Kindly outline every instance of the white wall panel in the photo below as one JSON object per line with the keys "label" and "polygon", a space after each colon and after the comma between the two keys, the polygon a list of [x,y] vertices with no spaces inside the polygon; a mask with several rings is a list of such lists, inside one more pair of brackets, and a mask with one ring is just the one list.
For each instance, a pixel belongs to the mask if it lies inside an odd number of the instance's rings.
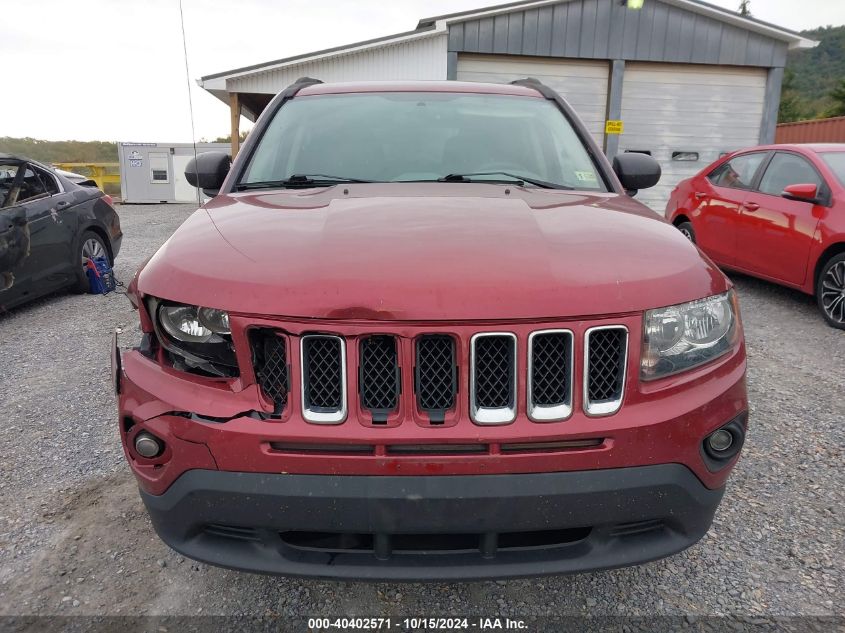
{"label": "white wall panel", "polygon": [[447,71],[447,37],[445,33],[401,42],[394,44],[374,46],[351,52],[338,54],[310,61],[305,60],[262,72],[250,73],[227,80],[226,87],[229,92],[276,94],[299,78],[305,76],[317,78],[325,82],[397,80],[445,80]]}

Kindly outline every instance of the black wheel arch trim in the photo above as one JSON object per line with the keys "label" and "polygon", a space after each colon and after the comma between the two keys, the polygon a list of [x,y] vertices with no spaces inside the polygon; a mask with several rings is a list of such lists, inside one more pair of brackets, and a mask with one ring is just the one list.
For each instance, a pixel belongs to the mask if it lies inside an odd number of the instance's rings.
{"label": "black wheel arch trim", "polygon": [[818,286],[822,272],[829,261],[836,256],[845,252],[845,237],[842,241],[832,243],[821,253],[816,262],[813,280],[813,287],[814,293],[818,293]]}

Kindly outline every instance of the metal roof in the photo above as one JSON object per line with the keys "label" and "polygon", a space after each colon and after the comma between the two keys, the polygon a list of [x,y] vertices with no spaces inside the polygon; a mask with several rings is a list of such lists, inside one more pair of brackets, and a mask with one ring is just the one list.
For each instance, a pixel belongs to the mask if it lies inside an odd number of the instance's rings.
{"label": "metal roof", "polygon": [[[448,25],[469,20],[500,15],[523,10],[570,2],[575,0],[521,0],[519,1],[422,19],[414,30],[302,54],[203,76],[198,82],[201,86],[214,93],[224,91],[226,79],[265,72],[279,68],[339,55],[345,55],[356,50],[385,46],[411,39],[447,33]],[[706,16],[787,43],[790,48],[813,48],[819,43],[798,33],[751,17],[744,17],[732,11],[698,0],[659,0],[660,2]]]}
{"label": "metal roof", "polygon": [[[743,16],[733,11],[699,0],[659,0],[664,3],[682,8],[749,29],[789,43],[791,48],[812,48],[819,43],[794,31],[748,16]],[[523,10],[529,8],[539,7],[567,2],[572,0],[519,0],[519,1],[421,19],[418,23],[418,28],[427,28],[440,21],[453,22]]]}
{"label": "metal roof", "polygon": [[434,30],[435,26],[431,25],[404,32],[344,45],[298,55],[217,73],[201,77],[201,81],[241,74],[250,71],[263,71],[273,67],[317,57],[327,56],[333,53],[344,52],[350,49],[385,43]]}

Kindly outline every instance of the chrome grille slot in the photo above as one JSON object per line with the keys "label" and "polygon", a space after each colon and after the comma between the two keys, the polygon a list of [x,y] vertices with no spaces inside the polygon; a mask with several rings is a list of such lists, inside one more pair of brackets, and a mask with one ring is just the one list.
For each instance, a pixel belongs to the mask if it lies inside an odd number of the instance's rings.
{"label": "chrome grille slot", "polygon": [[443,423],[446,412],[454,407],[457,388],[457,373],[454,338],[446,335],[423,335],[416,340],[415,387],[418,408],[428,415],[432,424]]}
{"label": "chrome grille slot", "polygon": [[588,329],[585,336],[585,356],[584,409],[588,415],[607,415],[617,412],[621,406],[624,393],[627,360],[628,332],[624,326],[601,326]]}
{"label": "chrome grille slot", "polygon": [[346,417],[347,410],[345,342],[342,338],[332,335],[315,334],[303,336],[301,340],[301,372],[303,417],[310,423],[334,424],[342,422]]}
{"label": "chrome grille slot", "polygon": [[568,419],[572,412],[573,345],[574,337],[570,330],[545,330],[532,332],[529,336],[527,387],[527,409],[529,417],[536,422]]}
{"label": "chrome grille slot", "polygon": [[365,338],[361,341],[360,348],[359,375],[359,394],[362,407],[371,412],[374,423],[385,423],[389,414],[397,408],[401,385],[397,354],[396,339],[390,336],[379,335]]}
{"label": "chrome grille slot", "polygon": [[272,329],[252,329],[249,334],[252,353],[252,360],[257,382],[265,396],[273,402],[274,408],[274,414],[280,414],[285,408],[288,401],[290,373],[287,354],[286,339],[280,331]]}
{"label": "chrome grille slot", "polygon": [[470,405],[472,419],[479,424],[505,424],[514,420],[516,412],[516,336],[510,333],[483,333],[474,335],[471,340],[470,365]]}

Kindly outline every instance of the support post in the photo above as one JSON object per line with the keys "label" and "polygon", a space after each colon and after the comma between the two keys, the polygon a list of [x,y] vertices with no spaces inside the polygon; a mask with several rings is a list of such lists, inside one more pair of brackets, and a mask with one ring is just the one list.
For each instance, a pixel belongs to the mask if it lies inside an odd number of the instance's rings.
{"label": "support post", "polygon": [[232,159],[234,159],[238,152],[240,143],[239,132],[239,127],[241,112],[241,106],[238,92],[234,92],[229,94],[230,100],[231,149]]}
{"label": "support post", "polygon": [[[621,120],[622,116],[622,91],[624,78],[625,64],[625,60],[612,60],[609,84],[607,110],[606,120]],[[611,161],[618,152],[619,146],[619,134],[605,134],[605,140],[604,147],[606,155]]]}
{"label": "support post", "polygon": [[447,73],[446,80],[457,80],[457,75],[458,53],[450,51],[447,54]]}
{"label": "support post", "polygon": [[784,72],[784,67],[769,68],[766,84],[764,103],[764,108],[760,127],[759,140],[760,144],[774,144]]}

